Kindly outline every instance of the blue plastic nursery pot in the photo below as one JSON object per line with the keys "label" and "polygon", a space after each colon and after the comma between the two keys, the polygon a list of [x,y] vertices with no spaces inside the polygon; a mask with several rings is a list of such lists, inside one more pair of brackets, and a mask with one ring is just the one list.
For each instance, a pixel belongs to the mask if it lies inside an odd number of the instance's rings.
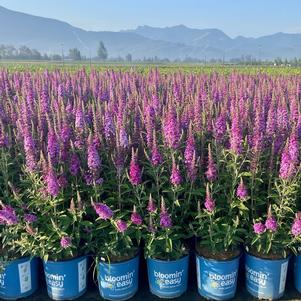
{"label": "blue plastic nursery pot", "polygon": [[187,291],[188,276],[189,256],[188,255],[178,260],[172,261],[166,261],[150,258],[147,259],[148,279],[151,293],[161,298],[175,298],[180,296]]}
{"label": "blue plastic nursery pot", "polygon": [[277,299],[282,297],[284,293],[289,260],[290,256],[284,259],[271,260],[273,259],[262,259],[251,255],[246,253],[245,269],[246,277],[246,286],[249,293],[257,298],[262,299],[267,299],[272,300]]}
{"label": "blue plastic nursery pot", "polygon": [[218,260],[206,258],[197,254],[196,255],[196,261],[197,277],[198,291],[200,295],[207,299],[220,300],[226,300],[230,299],[234,297],[236,293],[238,274],[240,255],[234,258],[229,260]]}
{"label": "blue plastic nursery pot", "polygon": [[298,255],[294,257],[294,281],[295,287],[301,294],[301,255]]}
{"label": "blue plastic nursery pot", "polygon": [[15,300],[21,298],[28,297],[36,291],[38,287],[38,259],[35,257],[32,258],[28,257],[25,257],[8,262],[4,270],[0,275],[0,298],[7,300]]}
{"label": "blue plastic nursery pot", "polygon": [[100,294],[104,299],[109,300],[127,300],[131,298],[135,295],[138,290],[139,266],[139,262],[140,256],[138,253],[134,258],[124,261],[116,263],[99,262],[98,267],[98,283]]}
{"label": "blue plastic nursery pot", "polygon": [[48,261],[43,263],[44,267],[44,271],[46,280],[47,290],[49,297],[54,300],[72,300],[78,298],[86,292],[87,284],[87,256],[82,256],[71,260],[61,261]]}

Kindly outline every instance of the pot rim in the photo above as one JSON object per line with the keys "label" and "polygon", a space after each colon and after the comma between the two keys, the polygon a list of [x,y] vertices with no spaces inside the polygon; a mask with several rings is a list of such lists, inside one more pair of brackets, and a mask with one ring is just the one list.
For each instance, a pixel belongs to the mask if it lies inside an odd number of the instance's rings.
{"label": "pot rim", "polygon": [[89,256],[87,255],[78,255],[80,256],[76,256],[65,260],[57,260],[59,261],[50,260],[44,261],[42,258],[43,263],[46,264],[50,262],[51,263],[63,263],[77,260],[82,258],[86,258]]}
{"label": "pot rim", "polygon": [[38,259],[38,257],[36,256],[26,255],[28,256],[21,256],[18,258],[12,259],[6,260],[8,261],[3,261],[4,263],[11,264],[25,260],[29,260]]}

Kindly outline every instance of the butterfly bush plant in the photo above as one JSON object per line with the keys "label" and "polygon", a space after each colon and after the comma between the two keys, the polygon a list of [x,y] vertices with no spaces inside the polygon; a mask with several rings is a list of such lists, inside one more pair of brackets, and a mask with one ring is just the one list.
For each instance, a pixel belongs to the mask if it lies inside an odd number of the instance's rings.
{"label": "butterfly bush plant", "polygon": [[238,118],[237,104],[233,103],[229,109],[231,118],[224,112],[225,108],[222,108],[212,125],[212,133],[206,148],[204,151],[207,155],[204,160],[204,179],[206,190],[202,196],[202,200],[199,199],[197,209],[191,227],[197,238],[196,248],[199,254],[206,257],[220,259],[227,259],[238,255],[246,233],[245,228],[248,222],[249,216],[249,204],[250,198],[248,189],[245,183],[249,181],[250,174],[246,170],[248,163],[248,147],[244,135],[244,122]]}
{"label": "butterfly bush plant", "polygon": [[0,238],[1,242],[0,255],[0,261],[1,269],[3,269],[8,262],[25,255],[30,257],[31,253],[30,250],[24,250],[18,243],[23,235],[30,235],[30,225],[36,221],[37,217],[27,206],[24,196],[24,191],[22,191],[20,177],[22,162],[22,158],[19,153],[19,149],[16,147],[14,137],[11,133],[12,129],[10,125],[5,126],[2,121],[0,124]]}
{"label": "butterfly bush plant", "polygon": [[297,197],[299,189],[300,174],[299,151],[299,147],[295,132],[293,130],[285,145],[280,160],[279,167],[279,175],[274,181],[269,197],[269,203],[267,213],[260,216],[254,220],[252,228],[249,233],[248,238],[247,250],[252,253],[259,254],[266,257],[287,257],[291,250],[297,253],[296,244],[299,236],[298,227],[299,215],[295,213],[297,209]]}
{"label": "butterfly bush plant", "polygon": [[150,196],[147,208],[146,223],[144,227],[143,235],[145,240],[145,248],[144,246],[145,257],[149,257],[157,259],[166,260],[176,260],[188,254],[188,250],[184,242],[185,235],[183,233],[183,228],[173,223],[174,212],[167,207],[163,198],[162,199],[159,208],[152,197]]}
{"label": "butterfly bush plant", "polygon": [[[56,133],[49,124],[48,138],[46,146],[41,140],[33,139],[34,135],[34,130],[30,135],[25,131],[25,138],[31,142],[24,145],[25,160],[24,173],[22,184],[26,188],[25,193],[27,200],[27,208],[35,213],[37,217],[35,223],[28,228],[30,235],[22,235],[18,243],[21,248],[34,256],[38,256],[45,260],[60,261],[69,259],[86,254],[88,241],[85,231],[88,231],[86,218],[86,204],[82,200],[81,196],[85,191],[87,184],[80,179],[79,175],[81,167],[80,156],[83,156],[80,149],[77,153],[71,144],[67,146],[63,144],[69,131],[63,131],[61,141],[59,141]],[[70,151],[70,158],[64,158],[65,154],[62,151]]]}
{"label": "butterfly bush plant", "polygon": [[[89,241],[89,222],[85,220],[86,212],[85,206],[82,201],[79,194],[71,199],[68,206],[66,201],[62,192],[55,197],[48,195],[37,186],[32,185],[28,197],[29,198],[28,207],[35,212],[37,217],[33,224],[27,225],[28,235],[22,235],[18,242],[21,249],[35,256],[39,256],[44,260],[60,261],[69,259],[86,254]],[[35,184],[39,183],[36,180]]]}

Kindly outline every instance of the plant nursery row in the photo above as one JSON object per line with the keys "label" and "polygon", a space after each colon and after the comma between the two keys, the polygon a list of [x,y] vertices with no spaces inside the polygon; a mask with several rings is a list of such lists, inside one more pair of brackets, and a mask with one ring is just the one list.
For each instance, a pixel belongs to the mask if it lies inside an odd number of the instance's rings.
{"label": "plant nursery row", "polygon": [[174,72],[162,74],[156,69],[142,73],[134,70],[126,71],[66,70],[18,71],[0,69],[0,299],[17,299],[31,295],[38,287],[38,258],[42,259],[48,294],[53,300],[69,300],[82,296],[87,288],[88,257],[93,256],[95,273],[101,297],[108,300],[128,300],[138,291],[139,257],[146,257],[150,291],[161,298],[176,298],[187,290],[189,254],[196,258],[198,292],[203,297],[216,300],[227,300],[235,296],[240,258],[244,256],[246,287],[250,294],[261,299],[278,299],[284,294],[289,260],[294,260],[295,287],[301,294],[301,221],[300,152],[301,130],[301,76],[285,74],[246,74],[237,72],[201,74]]}

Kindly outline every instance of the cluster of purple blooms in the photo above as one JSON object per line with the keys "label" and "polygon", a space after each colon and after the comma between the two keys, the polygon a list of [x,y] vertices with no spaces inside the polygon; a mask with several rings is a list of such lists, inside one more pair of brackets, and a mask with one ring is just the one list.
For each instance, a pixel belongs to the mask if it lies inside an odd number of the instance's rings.
{"label": "cluster of purple blooms", "polygon": [[[18,216],[15,209],[12,207],[8,205],[2,205],[2,209],[0,211],[0,224],[2,225],[6,225],[10,226],[18,224],[20,218]],[[37,215],[30,213],[27,213],[23,214],[23,219],[26,223],[31,224],[37,221]]]}
{"label": "cluster of purple blooms", "polygon": [[[81,70],[73,74],[60,72],[31,73],[27,72],[10,74],[6,71],[0,71],[1,127],[2,147],[6,147],[9,143],[18,143],[23,147],[27,170],[42,173],[47,193],[55,198],[65,186],[61,184],[59,179],[68,179],[65,185],[71,181],[69,175],[85,179],[88,185],[101,185],[103,181],[101,175],[103,164],[107,164],[106,159],[113,160],[110,164],[118,170],[128,169],[130,182],[134,185],[139,185],[143,179],[143,164],[146,159],[155,167],[166,162],[171,185],[179,186],[185,181],[194,181],[205,178],[211,183],[218,177],[216,163],[210,145],[217,145],[221,148],[226,148],[239,155],[250,149],[250,170],[256,170],[258,164],[263,164],[263,168],[276,170],[282,179],[289,180],[297,173],[299,159],[299,142],[301,135],[301,115],[299,103],[298,76],[292,76],[288,79],[270,77],[264,74],[258,76],[233,74],[229,76],[217,75],[198,75],[174,74],[162,75],[157,71],[150,71],[146,81],[143,75],[136,73],[121,73],[110,71],[103,73]],[[177,152],[177,157],[169,162],[170,152]],[[9,128],[17,130],[13,137],[9,137]],[[272,160],[261,160],[266,153],[271,155]],[[200,143],[199,136],[209,139]],[[132,158],[130,162],[125,158],[132,153]],[[104,159],[104,153],[111,154]]]}
{"label": "cluster of purple blooms", "polygon": [[60,244],[63,249],[65,249],[69,248],[72,244],[72,240],[71,238],[67,236],[63,236],[60,241]]}
{"label": "cluster of purple blooms", "polygon": [[1,210],[0,211],[0,224],[5,225],[14,225],[18,223],[18,219],[15,211],[12,207],[7,205],[8,206],[3,206]]}
{"label": "cluster of purple blooms", "polygon": [[[109,183],[117,178],[128,177],[128,183],[134,190],[148,180],[147,168],[161,169],[168,184],[173,191],[184,186],[188,183],[195,188],[208,183],[202,206],[209,214],[214,213],[218,205],[208,187],[219,179],[219,155],[226,151],[237,157],[245,157],[244,171],[255,175],[257,170],[263,170],[285,183],[291,182],[300,170],[299,146],[301,135],[300,77],[292,75],[288,77],[262,74],[253,75],[234,73],[229,75],[217,74],[192,74],[180,73],[160,74],[158,70],[152,70],[146,75],[138,72],[96,71],[87,72],[83,69],[76,72],[48,71],[41,73],[0,71],[0,148],[18,147],[25,161],[26,173],[41,175],[44,188],[42,192],[51,199],[63,196],[64,191],[78,185],[83,185],[85,191]],[[151,195],[147,208],[148,213],[159,212],[160,226],[165,229],[172,227],[172,217],[165,205],[158,209]],[[267,231],[276,232],[278,227],[276,218],[270,215],[264,223],[255,223],[252,228],[257,235]],[[0,209],[0,224],[11,225],[17,223],[18,219],[13,209],[7,206]],[[106,204],[94,202],[92,206],[101,220],[114,219],[114,212]],[[243,201],[249,198],[252,187],[242,177],[236,188],[236,197]],[[134,207],[130,219],[131,223],[138,226],[143,223],[143,218]],[[130,224],[122,220],[115,220],[116,229],[123,234]],[[295,236],[300,234],[300,219],[296,219],[291,230]],[[61,247],[66,248],[72,244],[71,238],[64,236],[61,240]],[[28,223],[34,223],[37,217],[27,213],[23,219]]]}
{"label": "cluster of purple blooms", "polygon": [[299,237],[301,234],[301,214],[300,212],[296,214],[296,217],[293,223],[291,230],[292,235],[296,237]]}
{"label": "cluster of purple blooms", "polygon": [[[114,214],[111,208],[107,205],[103,203],[92,203],[93,207],[97,215],[98,215],[101,220],[108,220],[113,219],[114,215]],[[117,231],[121,233],[123,233],[127,231],[128,227],[128,225],[126,221],[119,219],[113,222],[115,223]],[[141,225],[142,223],[142,218],[136,211],[134,207],[134,209],[131,218],[132,223],[136,225]]]}
{"label": "cluster of purple blooms", "polygon": [[268,230],[272,232],[276,232],[278,227],[278,225],[275,217],[271,216],[266,219],[265,223],[260,222],[254,223],[253,227],[254,233],[259,234],[259,235],[264,233],[264,232]]}

